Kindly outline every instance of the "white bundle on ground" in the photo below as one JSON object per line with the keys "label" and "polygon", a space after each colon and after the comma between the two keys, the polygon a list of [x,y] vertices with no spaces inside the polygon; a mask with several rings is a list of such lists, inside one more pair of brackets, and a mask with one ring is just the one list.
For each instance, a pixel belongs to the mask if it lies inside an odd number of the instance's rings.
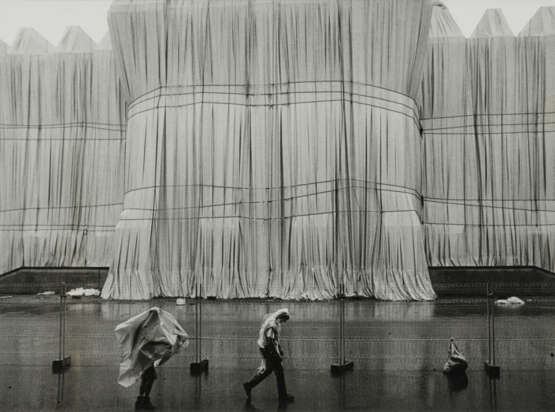
{"label": "white bundle on ground", "polygon": [[495,301],[495,304],[502,305],[513,305],[520,306],[518,305],[523,305],[526,303],[521,299],[517,297],[513,296],[506,299],[500,299]]}
{"label": "white bundle on ground", "polygon": [[515,296],[511,296],[513,297],[510,297],[506,300],[511,304],[518,305],[522,305],[526,303],[521,299]]}
{"label": "white bundle on ground", "polygon": [[66,292],[66,295],[73,297],[92,296],[100,296],[100,292],[98,289],[90,288],[85,288],[79,287],[81,288],[76,288],[69,290],[71,291]]}
{"label": "white bundle on ground", "polygon": [[9,53],[0,55],[0,274],[23,266],[108,266],[113,252],[111,239],[121,211],[123,194],[124,125],[122,119],[123,98],[116,76],[111,51],[94,50],[94,43],[79,27],[71,27],[56,50],[33,29],[23,29]]}
{"label": "white bundle on ground", "polygon": [[425,0],[292,1],[288,0],[214,1],[115,0],[108,15],[113,46],[132,100],[128,107],[125,208],[117,228],[114,259],[102,295],[107,298],[145,299],[155,296],[279,297],[320,299],[338,295],[343,281],[345,294],[396,300],[425,300],[434,298],[424,254],[424,239],[420,221],[421,149],[419,110],[415,97],[420,85],[432,3]]}
{"label": "white bundle on ground", "polygon": [[128,387],[141,377],[142,372],[152,366],[158,366],[165,362],[181,348],[188,346],[188,335],[171,314],[157,307],[153,307],[118,325],[115,330],[116,336],[122,351],[122,357],[118,382],[121,386]]}

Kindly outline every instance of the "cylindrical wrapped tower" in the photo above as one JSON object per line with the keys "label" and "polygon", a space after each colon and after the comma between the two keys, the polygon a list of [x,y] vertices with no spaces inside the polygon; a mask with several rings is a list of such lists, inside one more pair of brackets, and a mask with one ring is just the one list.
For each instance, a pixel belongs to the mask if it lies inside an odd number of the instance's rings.
{"label": "cylindrical wrapped tower", "polygon": [[428,275],[420,217],[421,144],[418,103],[414,100],[420,86],[432,5],[426,0],[236,0],[115,0],[108,15],[113,45],[129,95],[124,207],[115,236],[115,256],[103,293],[103,297],[144,299],[156,296],[278,297],[319,299],[345,294],[397,300],[435,298]]}

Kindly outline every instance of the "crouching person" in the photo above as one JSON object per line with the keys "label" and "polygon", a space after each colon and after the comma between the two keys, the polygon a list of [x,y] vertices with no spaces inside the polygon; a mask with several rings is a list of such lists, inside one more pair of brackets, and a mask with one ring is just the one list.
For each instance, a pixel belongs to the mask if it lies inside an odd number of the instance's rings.
{"label": "crouching person", "polygon": [[128,387],[134,384],[140,377],[141,381],[138,397],[134,408],[150,410],[154,408],[150,399],[150,394],[153,384],[157,377],[155,368],[163,364],[182,347],[188,344],[188,335],[171,314],[156,307],[154,307],[118,325],[115,330],[116,336],[122,350],[122,357],[118,382],[121,386]]}
{"label": "crouching person", "polygon": [[262,362],[257,372],[250,381],[243,384],[244,389],[247,396],[247,402],[250,402],[252,389],[274,372],[276,376],[278,394],[280,403],[290,402],[294,401],[294,397],[287,393],[282,362],[283,352],[279,343],[279,336],[281,329],[281,325],[287,321],[290,317],[287,309],[281,309],[269,315],[268,315],[261,326],[257,342],[262,358]]}

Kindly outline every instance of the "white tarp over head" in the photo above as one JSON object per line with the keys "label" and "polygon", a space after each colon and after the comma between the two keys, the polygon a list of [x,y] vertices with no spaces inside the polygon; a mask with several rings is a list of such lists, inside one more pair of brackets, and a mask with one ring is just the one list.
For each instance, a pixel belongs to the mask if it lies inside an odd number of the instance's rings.
{"label": "white tarp over head", "polygon": [[115,333],[122,352],[118,382],[121,386],[128,387],[135,383],[146,369],[159,366],[164,363],[172,356],[178,352],[180,348],[188,346],[188,335],[172,314],[157,307],[153,307],[117,325]]}

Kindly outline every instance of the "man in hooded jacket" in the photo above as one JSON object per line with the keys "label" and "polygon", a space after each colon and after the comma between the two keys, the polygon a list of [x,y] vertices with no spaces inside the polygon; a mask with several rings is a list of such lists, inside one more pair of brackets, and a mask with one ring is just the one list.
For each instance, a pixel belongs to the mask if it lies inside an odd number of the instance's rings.
{"label": "man in hooded jacket", "polygon": [[287,393],[282,362],[283,352],[279,343],[279,335],[281,328],[281,324],[285,323],[290,317],[288,309],[281,309],[266,317],[260,329],[257,344],[263,359],[261,365],[256,373],[250,381],[243,384],[244,389],[247,396],[247,401],[250,402],[251,398],[251,390],[266,378],[273,372],[276,376],[278,393],[280,403],[294,401],[294,397]]}

